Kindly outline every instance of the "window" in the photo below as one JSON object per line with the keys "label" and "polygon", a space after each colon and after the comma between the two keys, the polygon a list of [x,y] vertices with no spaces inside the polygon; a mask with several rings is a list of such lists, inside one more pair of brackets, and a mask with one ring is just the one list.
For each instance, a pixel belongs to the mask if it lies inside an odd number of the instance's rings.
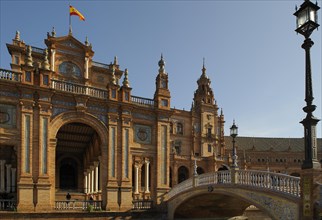
{"label": "window", "polygon": [[44,75],[43,78],[43,85],[49,85],[49,79],[48,75]]}
{"label": "window", "polygon": [[18,56],[14,56],[14,64],[19,64],[19,57]]}
{"label": "window", "polygon": [[117,90],[113,89],[111,91],[111,97],[115,99],[116,97],[116,91]]}
{"label": "window", "polygon": [[177,132],[175,133],[179,134],[183,134],[183,127],[182,123],[177,123],[177,127],[175,128],[177,128]]}
{"label": "window", "polygon": [[161,99],[161,105],[165,107],[169,106],[168,105],[168,100],[164,99]]}
{"label": "window", "polygon": [[125,101],[129,101],[129,92],[125,92],[125,98],[124,96],[125,100]]}
{"label": "window", "polygon": [[174,146],[174,153],[178,155],[182,154],[181,153],[181,141],[175,141]]}
{"label": "window", "polygon": [[210,138],[212,134],[212,128],[208,128],[207,134],[207,138],[208,136]]}
{"label": "window", "polygon": [[209,153],[212,152],[212,145],[210,144],[208,144],[208,151]]}
{"label": "window", "polygon": [[27,82],[31,82],[31,73],[32,72],[28,71],[26,72],[25,73],[25,81]]}

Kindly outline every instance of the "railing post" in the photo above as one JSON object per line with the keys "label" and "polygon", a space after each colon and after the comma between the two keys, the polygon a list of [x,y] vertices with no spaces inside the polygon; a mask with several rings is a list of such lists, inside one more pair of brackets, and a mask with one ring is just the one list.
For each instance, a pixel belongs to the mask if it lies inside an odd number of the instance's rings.
{"label": "railing post", "polygon": [[235,167],[232,167],[231,170],[231,183],[234,184],[238,184],[238,180],[239,168]]}

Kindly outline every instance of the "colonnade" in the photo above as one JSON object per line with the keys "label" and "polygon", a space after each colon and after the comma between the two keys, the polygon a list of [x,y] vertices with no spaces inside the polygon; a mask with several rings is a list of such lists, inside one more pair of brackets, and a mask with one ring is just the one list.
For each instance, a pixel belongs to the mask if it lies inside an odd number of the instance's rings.
{"label": "colonnade", "polygon": [[14,168],[13,169],[12,164],[6,164],[6,161],[4,160],[0,160],[0,192],[8,192],[6,193],[15,192],[16,190],[16,168]]}
{"label": "colonnade", "polygon": [[150,185],[149,180],[150,179],[149,177],[150,161],[147,159],[146,158],[143,162],[143,164],[139,163],[135,163],[134,166],[134,194],[138,195],[139,193],[140,195],[139,188],[139,183],[140,171],[142,166],[145,166],[145,174],[144,185],[145,187],[144,194],[148,194],[150,193],[149,186]]}
{"label": "colonnade", "polygon": [[85,193],[89,194],[98,192],[99,190],[99,164],[98,162],[94,162],[94,165],[92,166],[84,172],[84,188]]}

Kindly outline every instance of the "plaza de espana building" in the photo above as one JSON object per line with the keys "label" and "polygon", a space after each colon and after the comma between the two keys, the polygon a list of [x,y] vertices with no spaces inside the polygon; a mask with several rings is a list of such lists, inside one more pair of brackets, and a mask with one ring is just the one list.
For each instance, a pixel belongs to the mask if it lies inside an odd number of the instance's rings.
{"label": "plaza de espana building", "polygon": [[[95,62],[93,49],[87,38],[83,44],[71,34],[58,37],[53,29],[44,41],[44,48],[38,48],[23,42],[18,31],[12,41],[6,45],[12,59],[11,70],[0,69],[0,199],[7,199],[15,201],[17,210],[22,212],[49,211],[59,208],[59,201],[65,202],[67,193],[71,194],[71,200],[83,201],[92,198],[100,203],[102,210],[123,212],[144,206],[160,208],[166,198],[166,193],[175,185],[197,174],[230,169],[232,162],[232,138],[224,133],[225,121],[223,112],[217,105],[213,89],[204,64],[201,69],[199,78],[188,80],[197,80],[191,110],[180,110],[171,107],[171,92],[168,86],[168,76],[162,54],[155,71],[155,94],[146,94],[149,98],[132,95],[131,76],[126,69],[122,69],[116,57],[110,64]],[[283,138],[237,137],[236,142],[239,169],[266,170],[299,176],[304,155],[304,138]],[[319,151],[318,155],[321,160],[321,138],[318,142]]]}

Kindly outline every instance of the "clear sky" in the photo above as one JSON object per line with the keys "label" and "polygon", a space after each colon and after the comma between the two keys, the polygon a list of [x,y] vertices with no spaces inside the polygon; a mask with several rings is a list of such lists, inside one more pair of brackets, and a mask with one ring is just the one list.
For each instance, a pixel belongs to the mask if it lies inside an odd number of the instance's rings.
{"label": "clear sky", "polygon": [[[80,21],[77,16],[72,17],[73,36],[84,43],[86,35],[93,47],[95,62],[111,63],[114,56],[118,56],[121,69],[128,68],[133,95],[152,98],[155,90],[155,80],[158,70],[158,62],[162,52],[166,63],[166,70],[169,75],[169,86],[171,93],[171,106],[176,108],[190,110],[193,94],[197,87],[196,81],[201,76],[202,61],[204,56],[207,74],[210,78],[218,106],[223,109],[226,121],[225,134],[229,136],[229,130],[234,118],[239,128],[239,136],[272,137],[303,137],[303,127],[299,122],[306,116],[301,108],[305,106],[304,95],[304,80],[305,54],[301,47],[304,37],[294,32],[296,19],[293,15],[296,6],[302,4],[303,0],[263,1],[259,0],[191,1],[121,1],[97,1],[93,0],[65,1],[32,1],[0,0],[1,19],[0,32],[0,68],[9,69],[11,60],[6,48],[6,43],[11,43],[16,31],[20,31],[22,40],[33,46],[44,48],[46,35],[55,26],[57,36],[68,35],[69,3],[79,10],[85,17],[86,21]],[[318,107],[314,115],[321,120],[321,83],[321,59],[321,29],[313,33],[311,37],[315,44],[311,49],[314,103]],[[318,125],[318,137],[322,136],[321,121]],[[318,16],[321,25],[321,9]],[[322,6],[322,0],[317,2]]]}

